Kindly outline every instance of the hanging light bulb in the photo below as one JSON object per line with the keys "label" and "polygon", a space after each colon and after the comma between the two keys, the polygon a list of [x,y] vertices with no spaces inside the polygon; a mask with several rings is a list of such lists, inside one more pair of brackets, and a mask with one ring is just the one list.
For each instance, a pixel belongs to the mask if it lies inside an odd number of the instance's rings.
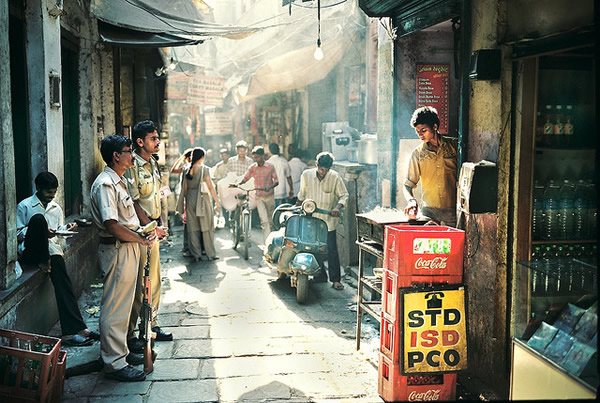
{"label": "hanging light bulb", "polygon": [[176,66],[176,64],[173,58],[174,57],[171,57],[169,67],[170,70],[175,70]]}
{"label": "hanging light bulb", "polygon": [[314,59],[318,61],[322,60],[324,56],[323,52],[321,48],[320,31],[320,19],[321,21],[320,12],[320,0],[318,0],[317,3],[318,23],[318,33],[317,46],[315,50],[313,55]]}
{"label": "hanging light bulb", "polygon": [[315,60],[319,61],[323,59],[324,55],[323,51],[322,51],[320,39],[318,39],[317,42],[317,46],[314,52],[313,56]]}

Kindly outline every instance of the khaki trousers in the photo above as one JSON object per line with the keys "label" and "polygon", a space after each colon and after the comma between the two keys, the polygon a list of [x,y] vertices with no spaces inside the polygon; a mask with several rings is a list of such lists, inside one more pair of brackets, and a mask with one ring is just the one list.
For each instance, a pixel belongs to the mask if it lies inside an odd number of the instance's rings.
{"label": "khaki trousers", "polygon": [[271,221],[275,206],[275,199],[273,195],[267,196],[256,197],[256,206],[260,220],[263,236],[263,243],[271,231]]}
{"label": "khaki trousers", "polygon": [[[135,287],[135,295],[131,311],[127,336],[127,340],[134,338],[138,320],[143,302],[143,291],[144,293],[143,282],[144,268],[147,258],[147,247],[139,244],[140,255],[136,286]],[[159,249],[160,243],[155,241],[150,253],[150,277],[152,293],[152,304],[153,310],[152,327],[157,326],[156,319],[160,300],[161,290],[160,256]]]}
{"label": "khaki trousers", "polygon": [[140,255],[138,243],[121,243],[117,241],[116,245],[110,245],[100,244],[98,252],[100,268],[104,274],[104,288],[101,302],[100,327],[101,356],[107,372],[112,372],[122,369],[127,365],[126,358],[129,352],[127,346],[127,329],[133,301]]}

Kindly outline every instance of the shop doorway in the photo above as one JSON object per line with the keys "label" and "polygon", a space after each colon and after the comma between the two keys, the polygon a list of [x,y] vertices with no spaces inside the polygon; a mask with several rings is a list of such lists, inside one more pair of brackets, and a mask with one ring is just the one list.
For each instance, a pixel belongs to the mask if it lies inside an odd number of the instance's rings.
{"label": "shop doorway", "polygon": [[29,113],[27,98],[27,71],[25,55],[25,29],[23,17],[23,5],[17,6],[10,2],[9,30],[10,64],[12,115],[12,121],[14,145],[15,171],[16,199],[17,203],[31,195],[33,191],[32,187],[31,164],[31,148],[29,132]]}
{"label": "shop doorway", "polygon": [[79,107],[78,48],[75,42],[63,35],[61,46],[62,48],[62,96],[63,130],[64,172],[64,198],[65,214],[68,215],[79,213],[81,200],[80,159]]}

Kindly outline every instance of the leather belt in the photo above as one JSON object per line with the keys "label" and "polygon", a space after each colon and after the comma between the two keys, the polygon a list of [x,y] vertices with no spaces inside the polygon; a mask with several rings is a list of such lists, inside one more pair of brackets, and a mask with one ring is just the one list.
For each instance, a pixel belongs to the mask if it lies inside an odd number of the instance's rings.
{"label": "leather belt", "polygon": [[[113,237],[100,237],[100,241],[99,239],[100,244],[112,244],[112,245],[116,244],[117,238]],[[120,241],[120,243],[128,243],[128,241]]]}

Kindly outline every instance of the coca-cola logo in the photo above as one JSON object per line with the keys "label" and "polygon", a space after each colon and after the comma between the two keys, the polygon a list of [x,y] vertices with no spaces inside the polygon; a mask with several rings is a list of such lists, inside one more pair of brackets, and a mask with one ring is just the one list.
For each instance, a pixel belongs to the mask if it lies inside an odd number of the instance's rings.
{"label": "coca-cola logo", "polygon": [[438,390],[429,390],[425,392],[419,392],[413,391],[409,394],[408,399],[408,401],[429,401],[440,400],[440,395],[441,389],[436,389]]}
{"label": "coca-cola logo", "polygon": [[424,270],[446,269],[448,257],[437,257],[430,259],[424,259],[420,256],[415,263],[415,269],[419,270],[426,269]]}

